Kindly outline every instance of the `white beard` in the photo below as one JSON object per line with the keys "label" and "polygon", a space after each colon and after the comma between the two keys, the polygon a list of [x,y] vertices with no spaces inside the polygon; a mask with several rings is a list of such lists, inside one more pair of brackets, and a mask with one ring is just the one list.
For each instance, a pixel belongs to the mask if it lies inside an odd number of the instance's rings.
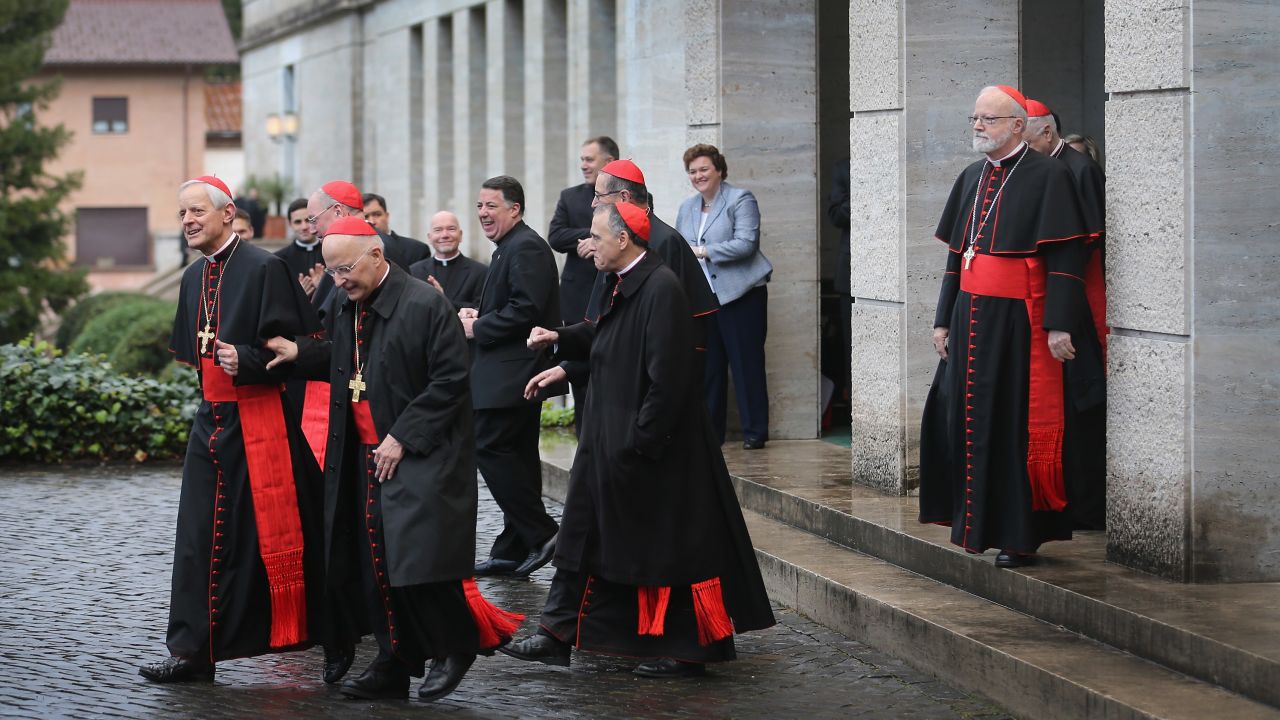
{"label": "white beard", "polygon": [[984,138],[975,134],[972,140],[972,146],[975,151],[981,153],[989,153],[1003,146],[1012,136],[1011,130],[999,136],[989,134]]}

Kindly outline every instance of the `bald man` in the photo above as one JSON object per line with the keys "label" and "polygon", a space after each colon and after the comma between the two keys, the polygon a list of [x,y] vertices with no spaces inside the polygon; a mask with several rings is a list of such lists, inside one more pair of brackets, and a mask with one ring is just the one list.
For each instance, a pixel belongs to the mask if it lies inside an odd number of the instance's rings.
{"label": "bald man", "polygon": [[414,263],[407,268],[412,276],[429,284],[445,295],[456,308],[478,308],[487,268],[484,264],[465,257],[459,250],[463,235],[458,217],[450,211],[440,211],[433,216],[428,238],[432,251],[432,257]]}
{"label": "bald man", "polygon": [[326,268],[342,296],[330,340],[272,338],[268,343],[277,363],[294,362],[295,372],[309,378],[330,380],[329,441],[325,456],[325,544],[329,583],[352,583],[362,589],[362,610],[377,640],[379,654],[361,675],[343,682],[341,693],[363,699],[401,699],[407,696],[411,676],[422,676],[425,661],[433,664],[417,696],[432,701],[453,692],[480,652],[508,640],[520,617],[499,610],[482,599],[473,581],[477,492],[468,353],[457,312],[439,292],[416,280],[386,259],[382,240],[368,222],[353,215],[329,223],[323,247]]}

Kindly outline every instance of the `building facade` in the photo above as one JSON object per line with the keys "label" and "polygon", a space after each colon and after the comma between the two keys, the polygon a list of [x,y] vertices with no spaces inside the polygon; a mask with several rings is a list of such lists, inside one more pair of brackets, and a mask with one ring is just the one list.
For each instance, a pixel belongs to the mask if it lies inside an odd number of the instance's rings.
{"label": "building facade", "polygon": [[[577,182],[577,145],[591,135],[610,134],[647,174],[658,214],[671,221],[680,201],[691,194],[679,157],[693,142],[715,142],[727,156],[731,181],[755,191],[762,212],[762,249],[772,262],[767,353],[772,438],[812,438],[819,433],[820,290],[832,274],[833,230],[820,221],[833,163],[852,158],[852,459],[855,481],[901,495],[915,490],[920,412],[936,361],[928,336],[946,251],[932,234],[955,174],[974,159],[965,118],[982,86],[1010,82],[1057,108],[1067,129],[1091,135],[1105,146],[1109,190],[1108,241],[1110,348],[1108,558],[1169,577],[1193,581],[1280,581],[1280,444],[1280,286],[1275,214],[1280,154],[1265,135],[1280,106],[1280,90],[1267,80],[1279,67],[1280,5],[1244,2],[1114,0],[925,2],[921,0],[486,0],[245,0],[243,41],[244,137],[249,174],[291,176],[302,190],[341,177],[387,197],[396,228],[421,237],[432,212],[451,208],[465,221],[464,251],[483,260],[490,253],[470,210],[482,179],[504,172],[526,184],[528,221],[543,233],[559,190]],[[268,114],[297,113],[298,133],[282,142],[265,133]]]}

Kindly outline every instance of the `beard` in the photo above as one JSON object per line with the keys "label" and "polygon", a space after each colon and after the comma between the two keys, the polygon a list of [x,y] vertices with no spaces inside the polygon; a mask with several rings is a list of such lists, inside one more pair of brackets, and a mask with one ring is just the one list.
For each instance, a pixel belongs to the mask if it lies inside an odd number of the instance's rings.
{"label": "beard", "polygon": [[1012,135],[1012,129],[1001,134],[992,134],[988,133],[986,137],[981,137],[975,132],[972,141],[972,146],[974,151],[982,153],[989,153],[1005,145],[1010,139]]}

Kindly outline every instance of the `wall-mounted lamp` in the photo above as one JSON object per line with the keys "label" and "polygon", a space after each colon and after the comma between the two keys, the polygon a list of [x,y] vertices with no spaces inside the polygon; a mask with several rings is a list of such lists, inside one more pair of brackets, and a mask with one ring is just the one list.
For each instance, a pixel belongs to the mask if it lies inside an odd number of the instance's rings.
{"label": "wall-mounted lamp", "polygon": [[290,111],[282,114],[268,114],[266,118],[266,132],[272,141],[279,142],[283,139],[294,140],[298,134],[300,122],[298,115],[294,112]]}

